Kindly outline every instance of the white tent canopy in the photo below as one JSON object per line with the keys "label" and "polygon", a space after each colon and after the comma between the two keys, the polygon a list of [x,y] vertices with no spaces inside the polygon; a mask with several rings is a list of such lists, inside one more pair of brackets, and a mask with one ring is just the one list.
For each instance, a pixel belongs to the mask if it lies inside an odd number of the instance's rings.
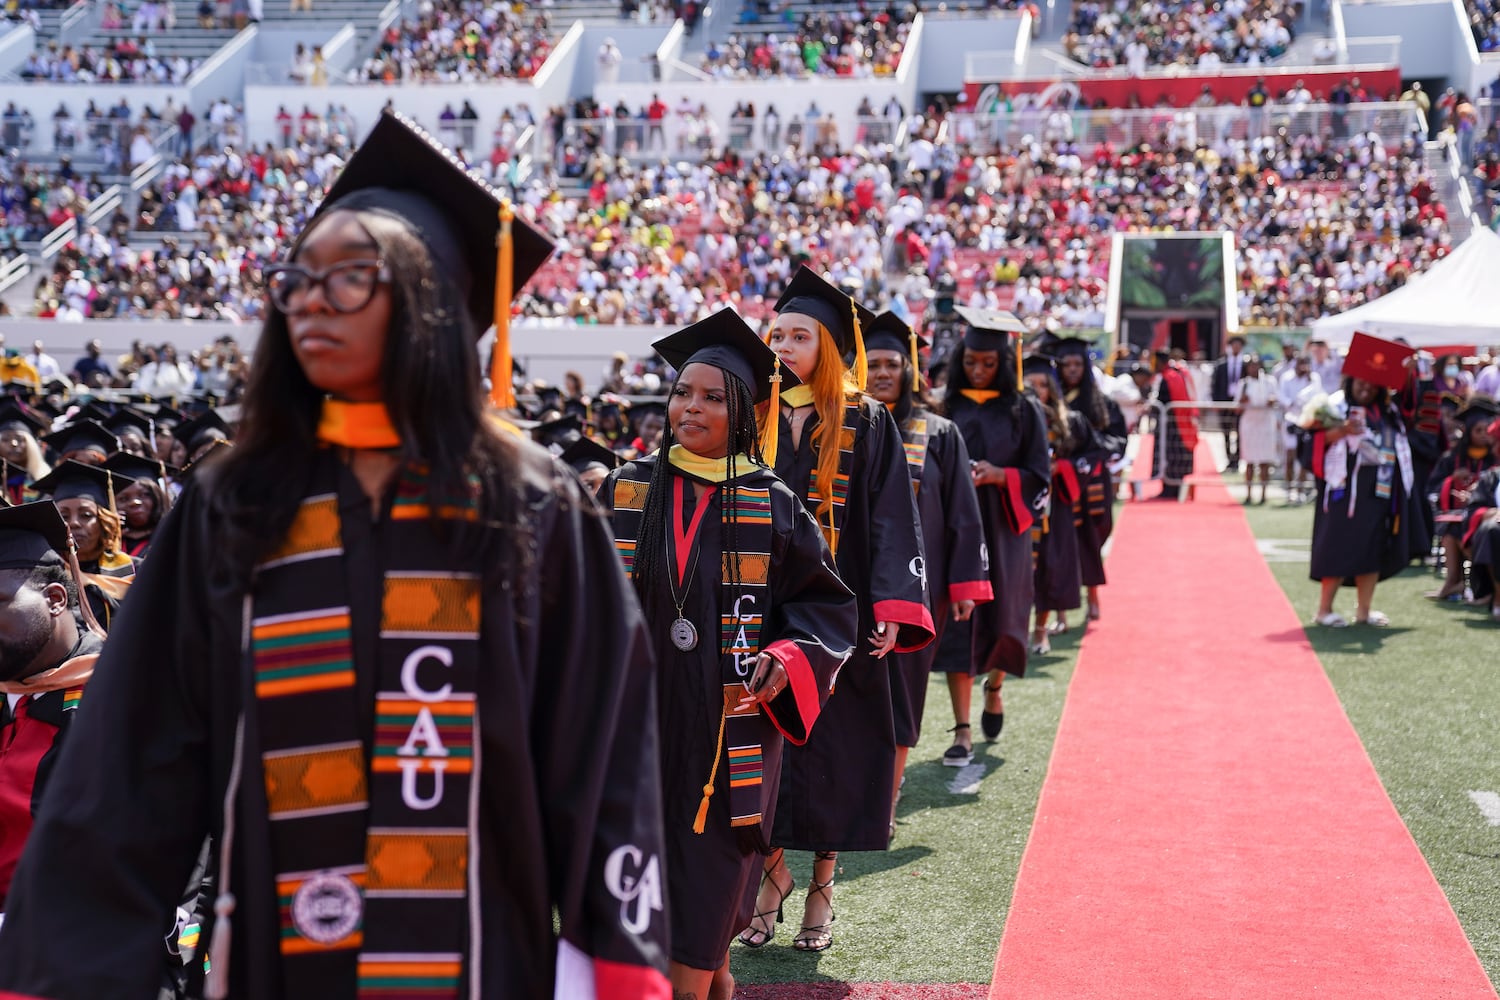
{"label": "white tent canopy", "polygon": [[1500,235],[1481,227],[1446,257],[1396,290],[1357,308],[1312,322],[1313,334],[1335,345],[1345,345],[1357,331],[1387,338],[1401,337],[1416,347],[1462,344],[1500,344]]}

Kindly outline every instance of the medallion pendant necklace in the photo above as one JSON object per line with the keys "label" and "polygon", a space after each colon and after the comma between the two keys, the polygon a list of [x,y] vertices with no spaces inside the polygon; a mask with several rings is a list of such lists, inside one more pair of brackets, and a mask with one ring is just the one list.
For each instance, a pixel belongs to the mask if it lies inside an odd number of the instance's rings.
{"label": "medallion pendant necklace", "polygon": [[[674,477],[675,504],[671,518],[674,541],[673,560],[678,570],[686,563],[686,571],[680,573],[682,588],[679,595],[677,582],[679,574],[668,569],[669,592],[677,614],[669,629],[669,637],[676,648],[685,653],[695,649],[699,641],[697,629],[682,613],[694,577],[701,549],[699,528],[704,514],[708,508],[712,489],[699,498],[685,538],[681,524],[684,494],[682,477]],[[684,545],[688,546],[688,553],[685,557],[681,555]]]}

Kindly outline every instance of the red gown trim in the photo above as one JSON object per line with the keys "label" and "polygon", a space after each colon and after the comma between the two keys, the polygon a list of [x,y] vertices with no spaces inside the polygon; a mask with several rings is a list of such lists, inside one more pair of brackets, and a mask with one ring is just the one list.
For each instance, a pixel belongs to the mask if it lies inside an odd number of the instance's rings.
{"label": "red gown trim", "polygon": [[783,639],[775,641],[765,648],[765,652],[779,661],[787,673],[790,691],[796,705],[802,728],[801,738],[789,732],[781,725],[775,713],[767,712],[768,717],[787,740],[795,745],[804,745],[820,712],[816,679],[809,661],[795,641]]}

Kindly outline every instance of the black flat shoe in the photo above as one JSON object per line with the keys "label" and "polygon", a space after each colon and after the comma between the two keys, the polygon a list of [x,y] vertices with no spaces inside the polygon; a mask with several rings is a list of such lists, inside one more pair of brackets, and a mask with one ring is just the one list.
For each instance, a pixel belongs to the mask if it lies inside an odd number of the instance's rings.
{"label": "black flat shoe", "polygon": [[[942,760],[943,766],[958,767],[965,767],[973,761],[973,749],[966,746],[956,740],[954,744],[944,753]],[[951,731],[956,733],[961,729],[970,729],[970,724],[958,724]]]}
{"label": "black flat shoe", "polygon": [[[981,730],[986,739],[992,741],[998,738],[1002,731],[1005,717],[1003,710],[999,712],[991,712],[985,709],[981,714]],[[999,686],[992,687],[987,682],[984,687],[985,694],[1000,690]]]}

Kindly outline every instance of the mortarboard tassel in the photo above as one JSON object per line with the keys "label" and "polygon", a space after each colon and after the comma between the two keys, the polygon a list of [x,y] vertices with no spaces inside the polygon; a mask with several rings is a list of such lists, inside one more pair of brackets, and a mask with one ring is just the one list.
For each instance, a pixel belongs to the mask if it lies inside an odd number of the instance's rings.
{"label": "mortarboard tassel", "polygon": [[910,359],[912,369],[911,384],[913,394],[920,391],[919,339],[914,329],[909,332]]}
{"label": "mortarboard tassel", "polygon": [[767,466],[774,470],[777,461],[780,414],[781,359],[778,355],[775,359],[773,373],[770,377],[771,391],[765,419],[760,429],[760,444],[762,456]]}
{"label": "mortarboard tassel", "polygon": [[512,232],[514,213],[510,200],[503,198],[499,212],[499,226],[494,315],[495,336],[491,360],[491,403],[499,409],[512,409],[515,405],[509,326],[511,309],[514,243]]}
{"label": "mortarboard tassel", "polygon": [[1022,352],[1022,338],[1020,334],[1016,334],[1014,346],[1015,364],[1015,372],[1016,388],[1018,392],[1024,391],[1024,386]]}
{"label": "mortarboard tassel", "polygon": [[850,299],[852,327],[855,351],[855,365],[854,370],[857,386],[860,392],[866,392],[868,374],[867,359],[857,304],[851,295]]}
{"label": "mortarboard tassel", "polygon": [[715,745],[715,755],[708,781],[702,788],[703,795],[698,808],[693,825],[693,832],[700,835],[705,832],[707,816],[710,801],[715,789],[715,783],[720,757],[722,753],[728,710],[727,705],[721,712],[721,717],[719,733]]}

